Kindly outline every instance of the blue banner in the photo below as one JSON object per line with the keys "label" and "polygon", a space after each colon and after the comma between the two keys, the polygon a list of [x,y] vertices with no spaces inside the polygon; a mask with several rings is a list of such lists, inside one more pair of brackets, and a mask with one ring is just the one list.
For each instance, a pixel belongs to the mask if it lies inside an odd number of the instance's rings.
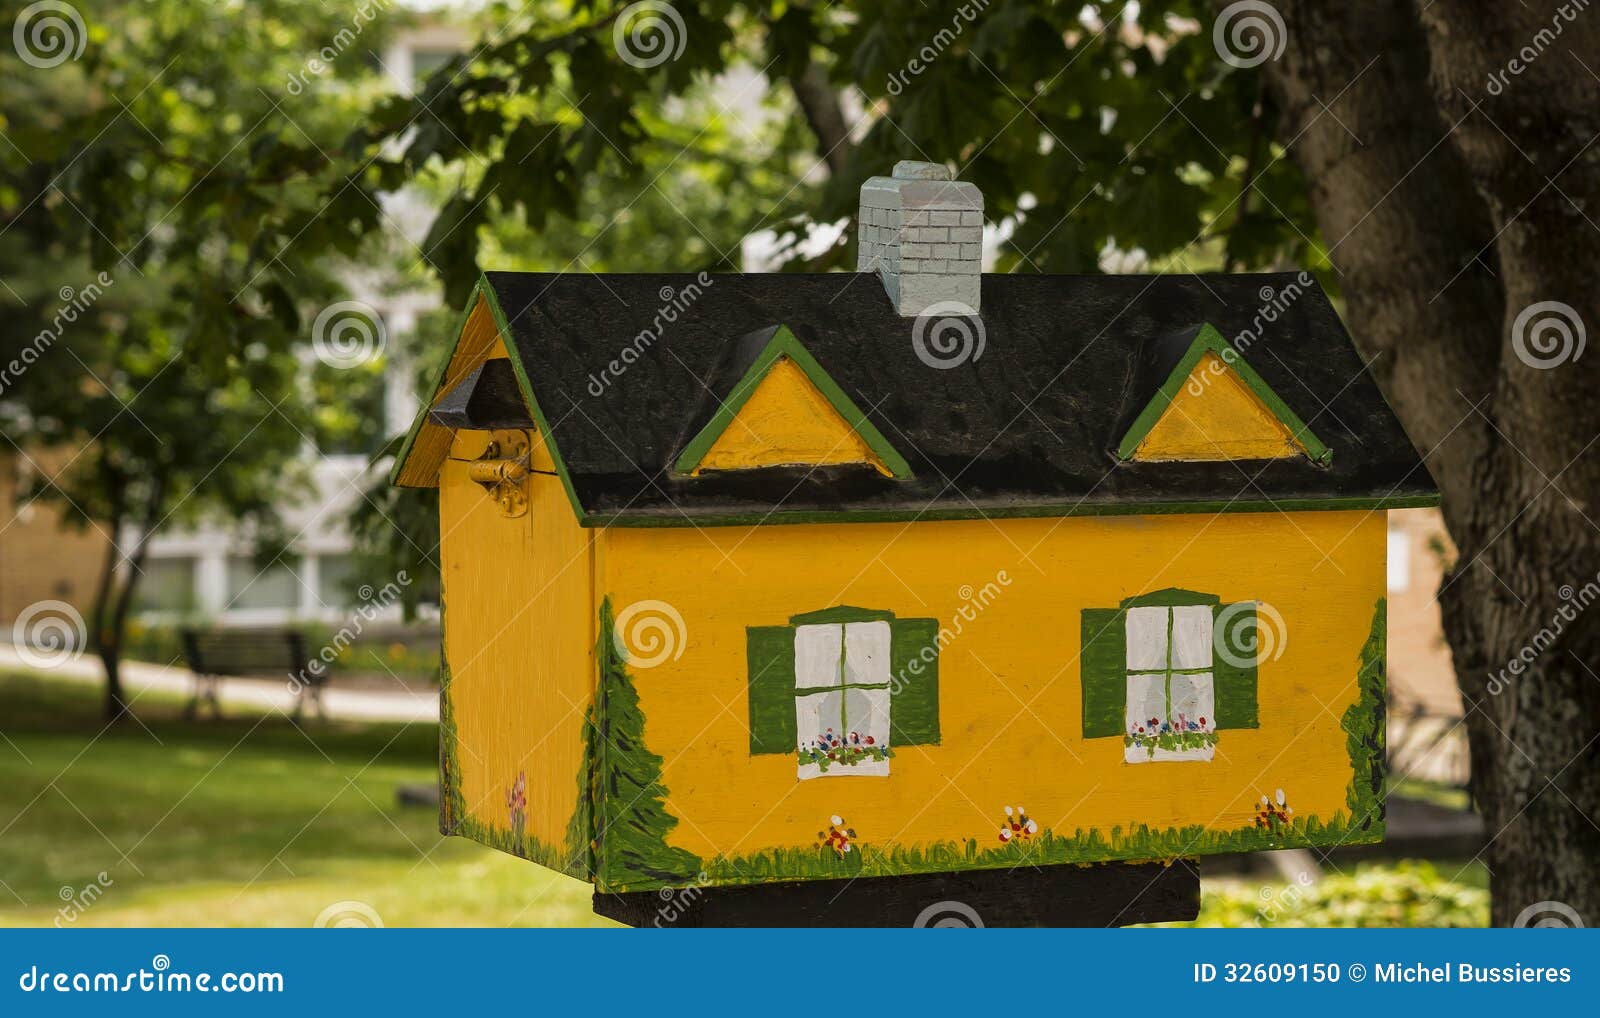
{"label": "blue banner", "polygon": [[1083,1007],[1137,1014],[1239,1007],[1313,1015],[1392,1006],[1569,1006],[1592,1012],[1600,938],[1594,931],[1075,930],[938,932],[921,930],[626,931],[452,930],[142,930],[0,931],[0,1014],[321,1014],[343,1006],[400,1008],[401,1013],[460,1012],[508,1006],[536,1015],[560,1010],[688,1010],[719,1014],[905,1014],[910,1006],[945,1015],[969,1006],[975,1016],[1036,1012],[1072,1015]]}

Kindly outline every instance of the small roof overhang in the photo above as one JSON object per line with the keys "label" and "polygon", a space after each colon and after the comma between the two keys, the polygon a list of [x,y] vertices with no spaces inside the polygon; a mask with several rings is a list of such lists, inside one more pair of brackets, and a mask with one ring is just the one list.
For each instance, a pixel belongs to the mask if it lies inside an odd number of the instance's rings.
{"label": "small roof overhang", "polygon": [[436,402],[427,415],[430,422],[454,430],[533,429],[535,423],[524,402],[510,361],[505,358],[496,358],[484,362]]}

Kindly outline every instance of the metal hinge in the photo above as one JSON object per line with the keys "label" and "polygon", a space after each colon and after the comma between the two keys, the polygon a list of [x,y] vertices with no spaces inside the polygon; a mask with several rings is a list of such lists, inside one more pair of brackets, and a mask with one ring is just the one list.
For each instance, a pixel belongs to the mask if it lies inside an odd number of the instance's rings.
{"label": "metal hinge", "polygon": [[495,431],[481,457],[468,465],[468,475],[471,480],[481,485],[494,499],[503,518],[519,518],[527,513],[529,505],[527,482],[530,472],[530,443],[525,434],[514,431]]}

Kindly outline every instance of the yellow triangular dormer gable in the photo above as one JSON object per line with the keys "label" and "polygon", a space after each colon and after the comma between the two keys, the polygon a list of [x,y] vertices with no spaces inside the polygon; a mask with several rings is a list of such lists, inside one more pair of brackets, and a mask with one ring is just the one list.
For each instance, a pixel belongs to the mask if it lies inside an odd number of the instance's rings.
{"label": "yellow triangular dormer gable", "polygon": [[865,465],[891,477],[910,477],[910,467],[786,327],[778,327],[708,422],[689,443],[677,460],[676,471],[694,476],[706,471],[735,471],[784,466]]}
{"label": "yellow triangular dormer gable", "polygon": [[1118,452],[1121,459],[1136,461],[1199,461],[1266,460],[1305,456],[1320,464],[1332,457],[1330,451],[1212,326],[1204,325],[1122,440]]}
{"label": "yellow triangular dormer gable", "polygon": [[886,475],[892,473],[792,361],[783,357],[777,360],[694,469],[696,473],[705,470],[733,470],[785,465],[869,464]]}
{"label": "yellow triangular dormer gable", "polygon": [[1187,377],[1184,384],[1133,453],[1133,460],[1198,460],[1275,459],[1303,454],[1304,448],[1268,408],[1217,355],[1208,351]]}

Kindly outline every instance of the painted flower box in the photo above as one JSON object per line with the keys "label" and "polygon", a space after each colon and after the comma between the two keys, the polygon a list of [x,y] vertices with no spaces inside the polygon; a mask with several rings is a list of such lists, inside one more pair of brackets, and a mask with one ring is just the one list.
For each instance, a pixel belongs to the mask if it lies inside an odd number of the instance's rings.
{"label": "painted flower box", "polygon": [[797,752],[800,779],[830,775],[886,776],[889,772],[889,759],[894,755],[892,749],[871,736],[852,731],[842,738],[829,729],[819,740],[800,746]]}
{"label": "painted flower box", "polygon": [[1218,739],[1217,732],[1205,724],[1205,719],[1191,720],[1180,714],[1176,722],[1162,722],[1154,718],[1143,724],[1134,726],[1124,738],[1124,760],[1129,763],[1212,759]]}

